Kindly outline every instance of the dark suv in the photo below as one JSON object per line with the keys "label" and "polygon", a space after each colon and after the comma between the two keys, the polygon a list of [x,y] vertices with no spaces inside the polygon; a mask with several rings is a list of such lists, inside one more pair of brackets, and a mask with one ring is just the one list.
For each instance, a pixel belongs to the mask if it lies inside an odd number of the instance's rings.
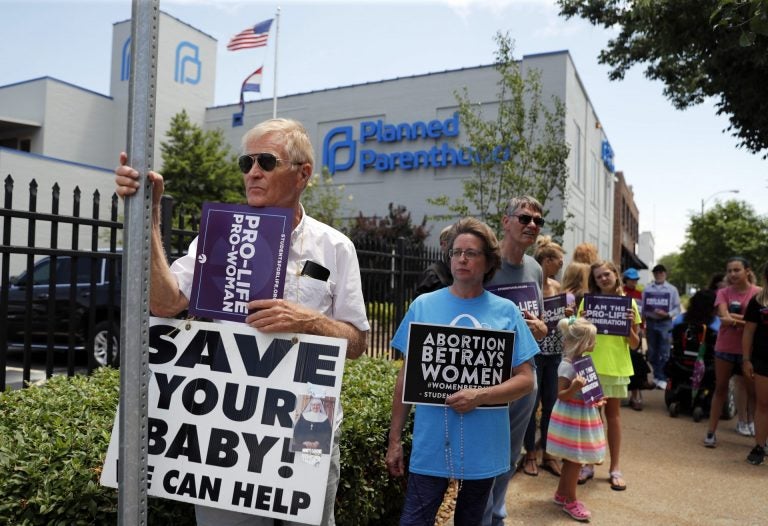
{"label": "dark suv", "polygon": [[[7,321],[5,327],[9,349],[22,349],[28,342],[33,350],[47,349],[50,341],[55,349],[62,350],[72,347],[76,350],[90,350],[95,366],[119,363],[120,289],[121,259],[106,255],[102,257],[80,256],[75,258],[67,256],[45,257],[34,263],[30,280],[26,272],[12,279],[8,292]],[[111,336],[112,349],[108,344]],[[31,303],[29,303],[31,286]]]}

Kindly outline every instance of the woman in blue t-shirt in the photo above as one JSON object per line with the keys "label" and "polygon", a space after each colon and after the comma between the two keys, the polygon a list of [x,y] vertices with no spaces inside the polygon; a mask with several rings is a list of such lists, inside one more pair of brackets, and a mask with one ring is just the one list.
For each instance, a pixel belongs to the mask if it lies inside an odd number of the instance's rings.
{"label": "woman in blue t-shirt", "polygon": [[[407,354],[410,323],[418,323],[439,326],[457,326],[514,331],[511,379],[498,384],[459,389],[446,397],[444,404],[416,404],[412,447],[406,495],[400,525],[432,526],[451,478],[460,481],[454,517],[455,526],[479,525],[495,476],[510,470],[509,422],[507,402],[521,397],[533,390],[533,370],[528,362],[539,350],[517,306],[511,301],[486,291],[484,285],[501,265],[498,239],[487,225],[474,218],[464,218],[455,224],[448,247],[453,284],[448,287],[419,296],[410,306],[391,343],[400,352]],[[401,437],[411,406],[403,402],[405,378],[403,367],[398,375],[395,388],[386,464],[391,475],[400,477],[406,473]],[[476,346],[467,350],[463,346],[457,349],[444,348],[439,366],[460,368],[491,356]],[[427,358],[422,358],[423,367],[438,367],[437,360],[425,365]],[[496,404],[501,407],[476,408]]]}

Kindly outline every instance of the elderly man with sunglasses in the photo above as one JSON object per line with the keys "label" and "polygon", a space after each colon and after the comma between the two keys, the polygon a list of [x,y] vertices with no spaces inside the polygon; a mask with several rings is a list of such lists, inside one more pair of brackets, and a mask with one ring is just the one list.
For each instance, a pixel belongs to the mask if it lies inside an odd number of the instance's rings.
{"label": "elderly man with sunglasses", "polygon": [[[538,308],[538,314],[523,309],[523,316],[529,329],[536,340],[542,340],[547,334],[547,325],[540,317],[544,311],[542,289],[544,278],[542,268],[535,259],[524,252],[535,243],[545,221],[542,216],[543,207],[538,200],[530,196],[511,198],[502,220],[503,237],[501,242],[502,260],[501,267],[487,285],[492,286],[525,283],[533,283],[536,291]],[[522,447],[523,438],[537,398],[538,385],[535,384],[533,391],[509,404],[511,462],[510,471],[495,478],[482,521],[482,526],[502,526],[506,516],[505,497],[508,484],[515,472]],[[534,359],[530,359],[526,365],[531,368],[534,379],[536,379]]]}
{"label": "elderly man with sunglasses", "polygon": [[[334,229],[308,216],[299,200],[313,172],[314,158],[312,145],[304,127],[296,121],[285,119],[270,119],[247,131],[242,141],[244,153],[238,160],[243,176],[247,204],[256,207],[283,207],[293,210],[293,223],[283,299],[254,300],[249,303],[249,314],[244,323],[264,332],[286,332],[311,334],[348,339],[347,358],[357,358],[366,351],[369,326],[364,306],[359,268],[355,248],[348,238]],[[186,255],[169,266],[163,250],[160,234],[160,200],[164,190],[163,177],[158,173],[150,171],[147,175],[153,186],[153,201],[150,279],[150,308],[155,315],[173,317],[188,307],[198,239],[192,242]],[[272,525],[273,519],[199,506],[195,506],[198,526],[259,525]],[[334,505],[340,470],[338,439],[342,411],[338,411],[334,426],[336,430],[323,515],[322,526],[335,525]],[[139,186],[139,174],[127,164],[127,154],[121,153],[116,175],[117,194],[123,197],[133,195]],[[301,272],[308,261],[313,268],[324,267],[325,271],[316,274]]]}

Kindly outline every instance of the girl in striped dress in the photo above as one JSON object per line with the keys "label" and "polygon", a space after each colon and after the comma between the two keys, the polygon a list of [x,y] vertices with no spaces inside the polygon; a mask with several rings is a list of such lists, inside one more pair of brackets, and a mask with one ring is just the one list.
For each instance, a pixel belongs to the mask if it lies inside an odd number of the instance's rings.
{"label": "girl in striped dress", "polygon": [[593,351],[595,345],[596,327],[586,319],[570,317],[560,321],[557,328],[563,334],[563,359],[558,368],[558,397],[551,414],[547,440],[547,453],[555,457],[564,458],[558,487],[553,499],[555,503],[563,507],[564,511],[577,521],[589,521],[591,513],[582,502],[576,499],[576,491],[581,465],[603,462],[605,454],[606,441],[598,407],[604,403],[604,399],[591,406],[584,402],[581,391],[585,383],[584,377],[576,373],[572,363],[584,353]]}

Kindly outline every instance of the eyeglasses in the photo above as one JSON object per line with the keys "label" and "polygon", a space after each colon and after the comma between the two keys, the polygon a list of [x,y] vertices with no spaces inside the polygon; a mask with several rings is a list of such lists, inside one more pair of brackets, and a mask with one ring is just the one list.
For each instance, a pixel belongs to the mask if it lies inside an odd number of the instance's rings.
{"label": "eyeglasses", "polygon": [[472,249],[451,249],[447,252],[450,258],[460,258],[465,255],[467,259],[474,259],[478,257],[484,253],[484,252]]}
{"label": "eyeglasses", "polygon": [[274,170],[279,163],[289,163],[293,165],[300,165],[304,163],[280,159],[270,153],[255,153],[253,154],[247,154],[243,155],[238,158],[238,164],[242,172],[245,174],[250,173],[255,161],[264,172],[270,172]]}
{"label": "eyeglasses", "polygon": [[535,217],[531,215],[525,214],[518,215],[512,215],[512,217],[516,217],[521,225],[529,225],[533,221],[537,227],[542,227],[546,222],[544,218],[540,217]]}

